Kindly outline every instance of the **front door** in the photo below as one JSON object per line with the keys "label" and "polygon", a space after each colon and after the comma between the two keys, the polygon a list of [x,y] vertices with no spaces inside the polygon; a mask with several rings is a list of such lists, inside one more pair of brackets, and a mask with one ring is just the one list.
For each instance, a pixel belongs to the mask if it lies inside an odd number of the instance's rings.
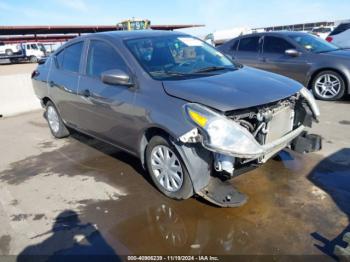
{"label": "front door", "polygon": [[135,136],[133,120],[133,115],[134,109],[133,104],[135,95],[135,91],[126,86],[118,85],[112,85],[106,84],[101,81],[101,74],[106,71],[114,69],[119,69],[127,73],[130,73],[125,63],[114,47],[110,43],[100,40],[90,40],[86,64],[85,72],[80,80],[78,92],[80,118],[78,123],[78,127],[92,135],[104,140],[120,146],[126,149],[130,149],[130,138]]}
{"label": "front door", "polygon": [[268,71],[283,75],[289,77],[302,83],[304,83],[306,78],[307,73],[310,67],[307,61],[307,54],[300,52],[300,55],[296,57],[291,56],[286,54],[285,51],[291,49],[296,49],[296,47],[292,44],[286,40],[280,37],[272,36],[265,36],[263,42],[263,46],[261,56],[259,60],[259,68]]}

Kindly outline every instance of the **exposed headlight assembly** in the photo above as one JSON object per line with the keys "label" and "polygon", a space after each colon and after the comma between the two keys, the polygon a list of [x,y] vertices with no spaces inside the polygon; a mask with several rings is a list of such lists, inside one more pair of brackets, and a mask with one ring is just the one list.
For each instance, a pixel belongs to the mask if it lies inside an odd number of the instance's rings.
{"label": "exposed headlight assembly", "polygon": [[246,158],[251,159],[258,158],[264,154],[264,150],[259,143],[258,143],[250,132],[240,125],[220,114],[204,106],[198,104],[190,103],[184,106],[186,118],[200,129],[203,137],[202,143],[204,147],[211,151],[223,154],[230,155],[241,158]]}
{"label": "exposed headlight assembly", "polygon": [[320,111],[315,99],[313,95],[307,88],[303,87],[300,91],[301,96],[305,98],[308,103],[312,112],[313,112],[314,118],[318,121],[320,115]]}

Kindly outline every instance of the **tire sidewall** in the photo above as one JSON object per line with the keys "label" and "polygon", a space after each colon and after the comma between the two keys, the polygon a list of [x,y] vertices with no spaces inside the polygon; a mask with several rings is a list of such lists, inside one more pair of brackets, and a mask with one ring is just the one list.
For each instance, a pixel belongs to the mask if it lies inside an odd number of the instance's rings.
{"label": "tire sidewall", "polygon": [[5,52],[5,54],[9,56],[12,55],[13,55],[13,51],[9,49],[8,48]]}
{"label": "tire sidewall", "polygon": [[[46,110],[45,115],[51,132],[53,136],[57,138],[61,138],[65,137],[69,135],[69,131],[68,130],[65,126],[62,120],[58,111],[53,103],[49,101],[46,105]],[[49,106],[50,107],[52,107],[55,111],[58,117],[59,124],[59,128],[57,132],[54,132],[54,131],[51,126],[49,122],[47,114]]]}
{"label": "tire sidewall", "polygon": [[30,59],[29,59],[31,63],[37,63],[38,59],[36,56],[30,56]]}
{"label": "tire sidewall", "polygon": [[[314,79],[312,83],[312,90],[315,97],[316,98],[320,100],[329,101],[335,101],[340,99],[344,96],[346,89],[344,78],[338,73],[337,72],[328,70],[329,71],[323,71],[318,74],[317,75]],[[341,84],[341,88],[339,92],[335,97],[331,98],[325,98],[321,96],[318,95],[315,89],[316,89],[316,83],[319,78],[326,74],[331,74],[335,76],[340,80]]]}
{"label": "tire sidewall", "polygon": [[[146,148],[145,156],[146,160],[146,167],[149,174],[153,182],[156,186],[160,192],[161,192],[165,195],[170,198],[179,200],[186,199],[190,198],[193,194],[193,187],[192,182],[189,175],[186,167],[180,155],[176,149],[169,141],[169,140],[162,136],[154,136],[150,141]],[[155,176],[151,167],[151,155],[153,148],[160,145],[166,146],[173,151],[179,160],[182,168],[183,174],[183,183],[181,187],[178,191],[174,192],[167,191],[164,187],[160,184]]]}

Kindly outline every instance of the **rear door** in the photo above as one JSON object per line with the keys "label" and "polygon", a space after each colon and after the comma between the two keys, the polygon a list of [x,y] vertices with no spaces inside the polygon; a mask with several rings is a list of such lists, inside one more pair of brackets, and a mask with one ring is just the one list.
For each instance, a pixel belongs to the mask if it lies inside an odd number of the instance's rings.
{"label": "rear door", "polygon": [[125,86],[113,85],[104,84],[101,80],[101,74],[106,71],[114,69],[118,69],[130,74],[130,71],[123,59],[113,45],[105,40],[90,40],[84,73],[80,80],[78,93],[79,105],[79,127],[90,134],[112,143],[120,146],[126,149],[131,149],[130,145],[133,145],[135,141],[129,141],[136,136],[133,119],[133,104],[135,95],[135,91]]}
{"label": "rear door", "polygon": [[84,41],[76,42],[66,47],[53,57],[54,66],[52,65],[48,83],[49,85],[49,95],[53,100],[62,118],[70,125],[75,126],[79,118],[76,109],[76,105],[78,85],[80,78],[80,68],[84,45]]}
{"label": "rear door", "polygon": [[[258,67],[258,61],[260,50],[260,36],[251,36],[249,37],[245,37],[241,38],[238,44],[238,46],[237,51],[233,51],[233,55],[236,61],[244,65],[255,67]],[[235,45],[231,47],[235,48]]]}
{"label": "rear door", "polygon": [[300,52],[300,56],[296,57],[293,57],[286,54],[285,51],[289,49],[297,49],[297,47],[285,39],[281,37],[273,36],[264,36],[263,40],[263,44],[262,53],[260,59],[260,68],[264,70],[272,72],[286,76],[301,82],[302,83],[305,81],[308,70],[310,66],[307,61],[307,54]]}

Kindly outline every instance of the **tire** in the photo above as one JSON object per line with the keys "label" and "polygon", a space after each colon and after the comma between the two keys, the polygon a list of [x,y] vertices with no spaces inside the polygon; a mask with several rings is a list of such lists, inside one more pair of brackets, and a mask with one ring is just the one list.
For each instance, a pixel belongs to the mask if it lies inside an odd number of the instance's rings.
{"label": "tire", "polygon": [[[165,138],[161,136],[154,136],[150,141],[146,149],[145,155],[146,159],[146,166],[151,178],[158,190],[168,197],[173,199],[180,200],[187,199],[193,196],[193,185],[185,165],[179,154],[174,146]],[[162,168],[156,169],[156,167],[164,167],[165,163],[170,165],[166,165],[166,171]],[[173,162],[173,164],[167,163],[167,160]],[[166,149],[169,152],[168,157],[166,157],[167,153]],[[163,153],[163,158],[161,158],[161,150]],[[164,179],[159,179],[161,175]],[[159,171],[163,169],[163,172]]]}
{"label": "tire", "polygon": [[38,62],[38,58],[35,56],[30,56],[29,61],[32,63],[37,63]]}
{"label": "tire", "polygon": [[69,136],[69,131],[64,124],[56,108],[53,103],[50,100],[46,105],[46,109],[45,116],[46,118],[52,134],[55,138],[63,138]]}
{"label": "tire", "polygon": [[328,71],[323,71],[318,74],[317,74],[312,83],[312,90],[315,97],[320,100],[329,101],[335,101],[340,99],[344,96],[346,89],[346,87],[344,79],[340,74],[334,71],[332,71],[326,70]]}
{"label": "tire", "polygon": [[12,56],[13,55],[13,51],[11,49],[7,49],[6,48],[5,53],[7,56]]}

